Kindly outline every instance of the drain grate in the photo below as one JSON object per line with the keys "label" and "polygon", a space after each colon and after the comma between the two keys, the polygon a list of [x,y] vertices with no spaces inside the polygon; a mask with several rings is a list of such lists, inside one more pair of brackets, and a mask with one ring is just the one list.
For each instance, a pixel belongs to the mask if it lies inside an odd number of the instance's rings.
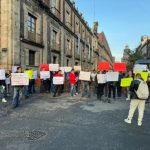
{"label": "drain grate", "polygon": [[32,130],[34,131],[25,131],[24,135],[25,133],[25,138],[31,141],[39,140],[40,139],[44,137],[45,135],[46,137],[46,133],[42,131],[36,130]]}

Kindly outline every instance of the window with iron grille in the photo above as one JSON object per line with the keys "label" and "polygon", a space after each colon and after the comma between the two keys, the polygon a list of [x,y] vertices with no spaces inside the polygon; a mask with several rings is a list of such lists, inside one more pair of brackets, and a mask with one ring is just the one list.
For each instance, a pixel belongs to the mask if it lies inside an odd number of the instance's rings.
{"label": "window with iron grille", "polygon": [[36,33],[36,18],[32,15],[29,13],[28,16],[28,31],[34,33]]}
{"label": "window with iron grille", "polygon": [[35,65],[35,51],[29,50],[29,65]]}
{"label": "window with iron grille", "polygon": [[52,32],[52,42],[55,43],[56,43],[57,39],[57,33],[54,29]]}

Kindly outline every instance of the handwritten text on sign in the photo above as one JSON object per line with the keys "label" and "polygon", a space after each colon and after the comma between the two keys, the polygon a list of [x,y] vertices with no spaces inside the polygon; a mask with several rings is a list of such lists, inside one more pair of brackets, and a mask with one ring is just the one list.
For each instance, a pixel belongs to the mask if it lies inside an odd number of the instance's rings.
{"label": "handwritten text on sign", "polygon": [[50,78],[50,72],[48,71],[40,71],[40,78],[42,79],[46,79]]}
{"label": "handwritten text on sign", "polygon": [[58,71],[59,69],[59,64],[49,64],[49,70],[52,71]]}
{"label": "handwritten text on sign", "polygon": [[121,80],[121,87],[130,87],[131,83],[133,80],[133,78],[124,78],[122,79]]}
{"label": "handwritten text on sign", "polygon": [[108,72],[107,75],[107,82],[116,81],[118,81],[119,77],[119,73],[117,72]]}
{"label": "handwritten text on sign", "polygon": [[148,70],[147,69],[147,65],[136,64],[135,66],[134,64],[134,70],[133,68],[135,74],[135,72],[140,72]]}
{"label": "handwritten text on sign", "polygon": [[106,74],[99,74],[98,73],[97,78],[98,83],[106,83],[107,81],[107,79]]}
{"label": "handwritten text on sign", "polygon": [[91,72],[87,72],[81,71],[79,77],[80,80],[86,81],[90,81]]}
{"label": "handwritten text on sign", "polygon": [[11,76],[11,84],[12,86],[16,86],[29,85],[29,79],[27,74],[25,73],[12,73]]}
{"label": "handwritten text on sign", "polygon": [[64,84],[64,77],[53,77],[53,84],[56,85],[60,85]]}

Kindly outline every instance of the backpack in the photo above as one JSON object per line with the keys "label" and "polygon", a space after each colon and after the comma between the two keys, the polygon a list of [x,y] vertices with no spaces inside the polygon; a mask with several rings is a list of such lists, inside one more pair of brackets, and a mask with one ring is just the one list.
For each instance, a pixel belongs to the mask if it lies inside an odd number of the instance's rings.
{"label": "backpack", "polygon": [[136,94],[139,99],[144,100],[148,99],[149,95],[149,89],[147,84],[146,81],[140,80],[139,78],[140,84],[139,82],[139,86],[137,90],[138,91],[135,91]]}

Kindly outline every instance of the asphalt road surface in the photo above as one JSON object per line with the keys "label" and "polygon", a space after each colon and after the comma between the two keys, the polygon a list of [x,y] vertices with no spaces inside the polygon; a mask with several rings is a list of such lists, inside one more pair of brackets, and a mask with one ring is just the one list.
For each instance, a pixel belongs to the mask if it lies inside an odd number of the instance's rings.
{"label": "asphalt road surface", "polygon": [[144,119],[143,126],[138,128],[137,123],[137,111],[133,120],[133,124],[129,125],[124,123],[124,120],[127,116],[128,112],[129,102],[122,99],[118,99],[110,104],[98,101],[94,98],[81,98],[80,96],[72,97],[65,95],[61,97],[53,99],[49,94],[38,94],[33,96],[27,100],[23,100],[21,107],[16,109],[12,109],[9,103],[5,104],[0,103],[0,150],[150,150],[150,104],[147,104]]}

